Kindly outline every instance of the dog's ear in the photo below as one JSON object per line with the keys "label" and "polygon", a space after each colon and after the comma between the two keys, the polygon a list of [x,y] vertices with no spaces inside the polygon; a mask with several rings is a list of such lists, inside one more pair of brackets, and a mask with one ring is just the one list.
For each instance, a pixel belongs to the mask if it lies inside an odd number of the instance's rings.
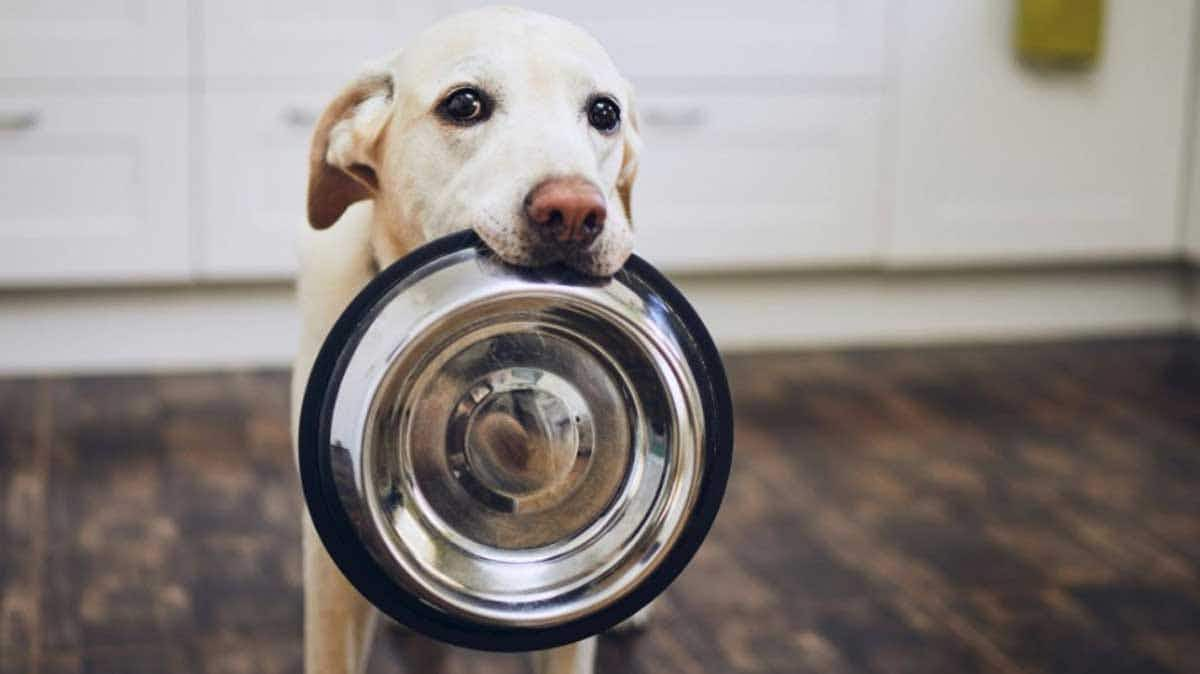
{"label": "dog's ear", "polygon": [[631,196],[633,184],[636,177],[642,145],[639,129],[640,124],[637,112],[632,85],[626,84],[627,100],[623,116],[625,123],[622,131],[624,140],[622,165],[617,180],[617,190],[628,221],[632,224],[631,201]]}
{"label": "dog's ear", "polygon": [[311,144],[307,204],[308,221],[315,229],[324,229],[336,222],[350,205],[358,201],[374,197],[379,188],[376,166],[377,150],[392,109],[394,83],[390,72],[381,68],[363,73],[347,86],[327,107],[316,124]]}

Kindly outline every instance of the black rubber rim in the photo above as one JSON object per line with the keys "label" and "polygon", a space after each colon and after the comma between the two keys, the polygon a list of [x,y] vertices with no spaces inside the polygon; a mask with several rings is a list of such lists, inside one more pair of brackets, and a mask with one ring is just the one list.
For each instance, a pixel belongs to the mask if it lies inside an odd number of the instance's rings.
{"label": "black rubber rim", "polygon": [[357,295],[334,324],[315,361],[305,391],[299,427],[298,456],[303,492],[314,527],[334,562],[359,592],[380,610],[410,628],[444,642],[475,649],[506,652],[540,650],[571,643],[599,633],[628,618],[659,595],[686,567],[710,530],[722,500],[732,462],[733,424],[730,394],[722,362],[709,333],[690,304],[664,276],[642,258],[632,255],[618,275],[635,278],[650,287],[679,319],[685,328],[684,353],[700,388],[705,425],[705,468],[694,510],[676,542],[663,561],[634,588],[612,604],[592,614],[549,627],[504,627],[471,621],[444,612],[398,587],[362,546],[336,494],[329,466],[329,418],[343,373],[338,364],[360,322],[369,317],[373,308],[396,284],[437,258],[483,244],[474,232],[467,230],[427,243],[381,272]]}

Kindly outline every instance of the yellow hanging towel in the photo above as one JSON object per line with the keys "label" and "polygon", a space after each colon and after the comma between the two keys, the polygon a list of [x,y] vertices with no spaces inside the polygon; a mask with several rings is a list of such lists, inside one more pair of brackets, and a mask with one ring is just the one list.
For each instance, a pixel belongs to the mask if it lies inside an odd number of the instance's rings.
{"label": "yellow hanging towel", "polygon": [[1040,67],[1081,69],[1093,66],[1099,58],[1104,10],[1104,0],[1018,0],[1015,37],[1016,48],[1021,61],[1033,66]]}

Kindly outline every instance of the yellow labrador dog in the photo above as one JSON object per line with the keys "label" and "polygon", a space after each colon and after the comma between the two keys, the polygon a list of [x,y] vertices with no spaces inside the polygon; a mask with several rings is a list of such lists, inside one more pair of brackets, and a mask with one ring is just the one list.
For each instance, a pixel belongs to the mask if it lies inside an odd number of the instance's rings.
{"label": "yellow labrador dog", "polygon": [[[308,220],[300,245],[299,301],[302,313],[302,341],[293,374],[293,408],[295,417],[312,363],[329,328],[354,295],[379,270],[428,240],[471,227],[502,260],[522,267],[562,262],[592,276],[610,275],[621,267],[633,247],[628,205],[640,147],[631,90],[599,43],[577,27],[549,16],[511,8],[490,8],[451,16],[430,28],[399,54],[359,75],[329,104],[316,125],[310,157]],[[305,664],[308,674],[348,674],[364,670],[376,620],[372,608],[340,574],[305,516],[303,556],[305,591]],[[536,667],[547,674],[585,674],[592,671],[595,638],[535,656]]]}

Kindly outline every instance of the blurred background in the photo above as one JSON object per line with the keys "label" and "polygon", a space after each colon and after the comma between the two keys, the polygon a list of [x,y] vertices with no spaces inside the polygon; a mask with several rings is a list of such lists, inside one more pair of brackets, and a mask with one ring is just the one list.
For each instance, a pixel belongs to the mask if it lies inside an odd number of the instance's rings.
{"label": "blurred background", "polygon": [[[633,198],[639,253],[665,270],[694,302],[728,356],[737,405],[739,451],[729,498],[711,539],[668,596],[650,631],[602,646],[601,672],[1200,672],[1200,301],[1194,289],[1200,252],[1197,86],[1200,8],[1191,0],[753,0],[724,4],[573,1],[531,6],[572,20],[593,31],[636,86],[646,148]],[[365,61],[391,52],[438,17],[470,5],[452,0],[0,0],[0,507],[0,672],[278,672],[299,670],[299,504],[287,427],[286,370],[298,339],[292,288],[294,231],[303,224],[309,131],[321,109]],[[521,659],[458,653],[447,671],[524,671]],[[382,642],[373,668],[402,672],[403,638]]]}

